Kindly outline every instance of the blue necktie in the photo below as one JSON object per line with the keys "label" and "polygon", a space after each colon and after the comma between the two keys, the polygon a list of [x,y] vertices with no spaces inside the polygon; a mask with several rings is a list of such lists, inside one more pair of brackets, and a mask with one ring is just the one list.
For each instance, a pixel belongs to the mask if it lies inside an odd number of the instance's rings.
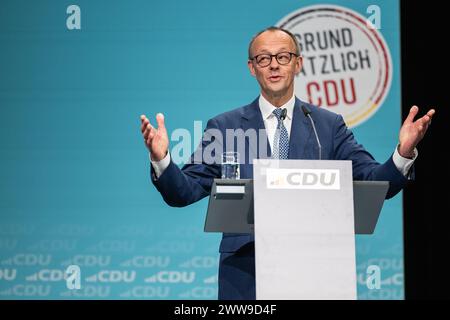
{"label": "blue necktie", "polygon": [[278,122],[274,138],[272,158],[277,159],[288,159],[289,147],[289,138],[287,130],[283,123],[281,119],[282,109],[277,107],[272,113],[277,117]]}

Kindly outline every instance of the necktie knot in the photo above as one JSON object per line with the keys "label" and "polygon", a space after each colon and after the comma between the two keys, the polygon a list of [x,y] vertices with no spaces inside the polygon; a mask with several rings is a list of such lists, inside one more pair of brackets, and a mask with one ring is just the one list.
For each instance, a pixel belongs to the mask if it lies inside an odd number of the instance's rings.
{"label": "necktie knot", "polygon": [[282,111],[284,111],[280,108],[276,108],[272,113],[274,114],[278,121],[282,120],[281,119]]}

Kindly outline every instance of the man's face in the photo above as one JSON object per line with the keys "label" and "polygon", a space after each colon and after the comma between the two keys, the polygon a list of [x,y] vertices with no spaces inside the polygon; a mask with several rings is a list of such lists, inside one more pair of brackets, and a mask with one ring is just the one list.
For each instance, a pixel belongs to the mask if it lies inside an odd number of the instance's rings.
{"label": "man's face", "polygon": [[[292,56],[291,61],[286,65],[280,65],[274,56],[269,66],[263,67],[259,66],[255,59],[248,61],[248,66],[252,75],[256,77],[261,87],[262,92],[267,96],[274,96],[281,97],[286,95],[293,96],[294,82],[295,75],[301,71],[302,61],[301,57]],[[289,52],[296,53],[295,44],[289,35],[282,31],[266,31],[258,36],[254,41],[252,47],[252,57],[262,54],[277,54],[281,52]]]}

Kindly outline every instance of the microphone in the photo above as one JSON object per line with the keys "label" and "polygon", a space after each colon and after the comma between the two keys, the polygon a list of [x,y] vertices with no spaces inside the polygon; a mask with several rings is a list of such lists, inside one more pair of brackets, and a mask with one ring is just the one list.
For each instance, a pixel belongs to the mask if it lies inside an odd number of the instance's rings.
{"label": "microphone", "polygon": [[321,160],[321,153],[322,147],[320,143],[313,119],[312,118],[310,114],[311,112],[306,106],[302,105],[302,110],[305,116],[309,118],[313,128],[315,135],[319,151],[319,160]]}
{"label": "microphone", "polygon": [[284,121],[287,115],[287,110],[288,109],[284,108],[283,107],[282,112],[280,116],[281,121]]}

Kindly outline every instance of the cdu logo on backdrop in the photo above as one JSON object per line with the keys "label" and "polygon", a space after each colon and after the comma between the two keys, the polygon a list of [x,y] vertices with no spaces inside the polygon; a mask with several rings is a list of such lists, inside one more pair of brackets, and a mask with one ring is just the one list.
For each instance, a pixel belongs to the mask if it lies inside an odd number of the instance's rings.
{"label": "cdu logo on backdrop", "polygon": [[390,51],[380,31],[370,23],[368,18],[351,9],[341,6],[325,4],[305,7],[290,13],[279,21],[277,25],[292,32],[298,40],[303,58],[303,67],[295,82],[295,94],[306,101],[342,115],[348,127],[354,127],[371,118],[381,106],[390,89],[393,71]]}

